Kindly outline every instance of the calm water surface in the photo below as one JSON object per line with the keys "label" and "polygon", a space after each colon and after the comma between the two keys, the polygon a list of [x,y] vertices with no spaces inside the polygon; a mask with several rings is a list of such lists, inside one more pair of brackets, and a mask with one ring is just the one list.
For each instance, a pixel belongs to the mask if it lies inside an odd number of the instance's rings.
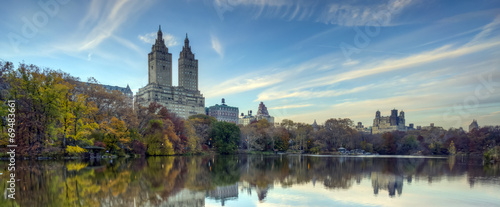
{"label": "calm water surface", "polygon": [[7,161],[0,162],[0,168],[3,173],[0,177],[0,188],[4,194],[0,200],[0,206],[191,206],[500,206],[500,165],[483,166],[481,160],[456,158],[388,157],[345,157],[288,155],[278,156],[241,156],[152,157],[143,159],[130,159],[91,161],[25,161],[17,163],[17,187],[16,202],[6,201],[5,196],[7,173]]}

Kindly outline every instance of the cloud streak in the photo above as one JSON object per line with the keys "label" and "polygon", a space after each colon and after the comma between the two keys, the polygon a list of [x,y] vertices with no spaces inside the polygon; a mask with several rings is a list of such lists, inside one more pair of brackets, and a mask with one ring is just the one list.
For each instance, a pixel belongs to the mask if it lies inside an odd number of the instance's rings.
{"label": "cloud streak", "polygon": [[[147,33],[143,35],[138,35],[139,40],[149,44],[154,44],[157,37],[157,32],[150,32],[152,33]],[[166,46],[169,47],[175,46],[179,44],[177,40],[173,35],[168,33],[164,33],[163,38]]]}
{"label": "cloud streak", "polygon": [[305,84],[305,88],[329,85],[341,82],[378,74],[422,65],[442,60],[459,57],[465,55],[489,49],[500,46],[500,41],[493,41],[480,44],[460,47],[453,50],[451,45],[446,45],[431,51],[421,53],[398,59],[385,60],[373,66],[364,66],[364,68],[338,74],[333,74],[312,80]]}
{"label": "cloud streak", "polygon": [[344,26],[389,26],[394,24],[394,16],[402,12],[405,8],[411,4],[411,0],[392,0],[385,3],[374,5],[357,5],[341,4],[333,3],[328,6],[328,10],[326,10],[322,13],[318,19],[319,22],[323,22],[327,24],[334,24]]}
{"label": "cloud streak", "polygon": [[368,85],[364,86],[358,87],[351,89],[318,91],[300,91],[286,92],[277,90],[275,91],[269,90],[271,91],[265,91],[259,94],[256,101],[265,101],[281,99],[290,98],[298,98],[307,99],[316,98],[333,97],[343,95],[360,92],[368,89],[373,87],[375,85]]}
{"label": "cloud streak", "polygon": [[303,104],[301,105],[287,105],[275,107],[268,108],[271,110],[282,109],[299,108],[302,108],[311,106],[314,104]]}
{"label": "cloud streak", "polygon": [[211,45],[213,50],[222,58],[224,57],[224,50],[219,40],[216,36],[212,35],[211,40]]}

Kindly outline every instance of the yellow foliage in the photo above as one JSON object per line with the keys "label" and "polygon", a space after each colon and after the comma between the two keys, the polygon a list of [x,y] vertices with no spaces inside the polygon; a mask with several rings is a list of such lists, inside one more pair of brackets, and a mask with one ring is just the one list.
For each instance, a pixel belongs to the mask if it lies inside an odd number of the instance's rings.
{"label": "yellow foliage", "polygon": [[78,171],[88,166],[88,163],[84,163],[79,162],[75,163],[68,163],[66,166],[69,171]]}
{"label": "yellow foliage", "polygon": [[68,154],[75,155],[87,152],[88,151],[78,146],[67,146],[66,151]]}

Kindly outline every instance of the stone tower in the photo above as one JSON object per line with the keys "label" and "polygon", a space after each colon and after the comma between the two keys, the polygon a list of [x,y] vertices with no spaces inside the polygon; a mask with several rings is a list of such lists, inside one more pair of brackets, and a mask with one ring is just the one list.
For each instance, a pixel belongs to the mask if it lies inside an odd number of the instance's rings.
{"label": "stone tower", "polygon": [[469,131],[470,133],[473,129],[477,129],[475,130],[479,129],[479,127],[477,122],[478,121],[474,119],[470,125],[469,126]]}
{"label": "stone tower", "polygon": [[148,84],[156,84],[166,86],[172,86],[172,54],[168,53],[168,49],[165,44],[162,36],[163,36],[160,25],[157,35],[156,43],[152,47],[151,51],[148,55],[148,71],[149,71],[148,75],[149,79]]}
{"label": "stone tower", "polygon": [[180,53],[178,61],[178,70],[179,82],[179,86],[192,91],[198,91],[198,61],[195,57],[191,50],[189,43],[189,39],[186,33],[186,37],[184,41],[184,45],[182,50]]}
{"label": "stone tower", "polygon": [[373,127],[379,127],[379,125],[381,121],[381,114],[379,110],[377,110],[374,121],[373,122]]}
{"label": "stone tower", "polygon": [[398,122],[398,118],[397,114],[398,110],[394,109],[392,111],[391,109],[390,124],[392,126],[397,126],[399,121]]}
{"label": "stone tower", "polygon": [[398,121],[398,125],[406,126],[405,125],[405,115],[404,111],[401,111],[399,116],[398,119],[399,119]]}

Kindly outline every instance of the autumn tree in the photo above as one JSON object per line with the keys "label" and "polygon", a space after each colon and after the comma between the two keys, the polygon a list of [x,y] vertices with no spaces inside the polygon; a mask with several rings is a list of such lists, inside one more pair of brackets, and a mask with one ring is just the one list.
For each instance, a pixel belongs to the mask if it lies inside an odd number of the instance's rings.
{"label": "autumn tree", "polygon": [[151,120],[148,128],[145,133],[145,137],[144,138],[147,144],[147,153],[150,155],[173,155],[174,153],[174,149],[169,139],[168,134],[164,129],[164,124],[162,120]]}

